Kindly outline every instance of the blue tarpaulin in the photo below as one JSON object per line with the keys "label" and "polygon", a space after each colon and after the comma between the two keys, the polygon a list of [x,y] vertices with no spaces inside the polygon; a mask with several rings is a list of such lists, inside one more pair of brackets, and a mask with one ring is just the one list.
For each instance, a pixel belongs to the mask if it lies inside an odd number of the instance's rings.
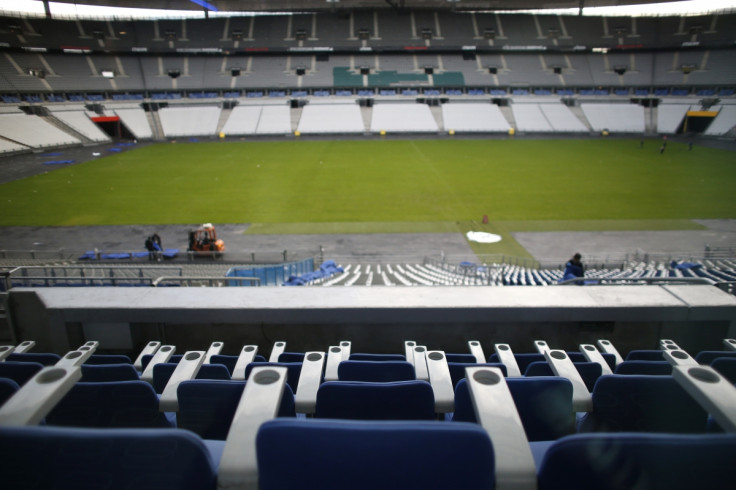
{"label": "blue tarpaulin", "polygon": [[335,274],[344,272],[343,268],[337,266],[335,262],[331,260],[328,260],[323,263],[318,270],[297,276],[290,276],[287,281],[282,284],[285,286],[301,286],[317,279],[329,277]]}
{"label": "blue tarpaulin", "polygon": [[53,160],[55,161],[50,161],[44,162],[44,165],[65,164],[74,163],[75,160]]}
{"label": "blue tarpaulin", "polygon": [[[146,251],[144,252],[122,253],[108,253],[92,251],[88,251],[78,258],[78,260],[96,260],[98,252],[100,259],[105,260],[130,259],[131,258],[145,258],[150,256],[150,252]],[[170,259],[176,257],[179,251],[178,249],[165,249],[161,255],[162,257]]]}

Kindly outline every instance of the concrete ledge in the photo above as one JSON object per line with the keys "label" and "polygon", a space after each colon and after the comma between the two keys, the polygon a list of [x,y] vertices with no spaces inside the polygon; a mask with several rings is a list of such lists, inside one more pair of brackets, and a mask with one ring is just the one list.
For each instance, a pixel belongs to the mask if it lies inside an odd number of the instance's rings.
{"label": "concrete ledge", "polygon": [[[68,348],[57,344],[65,334],[59,331],[71,325],[98,324],[155,324],[161,326],[211,325],[277,327],[299,327],[304,341],[316,327],[331,328],[334,333],[354,336],[355,329],[391,326],[393,330],[406,329],[407,340],[420,327],[445,329],[451,326],[457,335],[478,336],[485,329],[493,332],[497,340],[499,330],[514,326],[542,326],[580,327],[593,322],[602,322],[610,325],[634,323],[658,328],[672,324],[682,328],[693,322],[717,324],[727,330],[736,319],[736,298],[712,286],[680,286],[456,287],[398,287],[214,288],[18,288],[11,290],[10,296],[15,322],[22,339],[48,340],[44,348]],[[434,345],[448,351],[450,346]],[[370,337],[365,329],[360,336]],[[522,351],[532,350],[531,344]]]}

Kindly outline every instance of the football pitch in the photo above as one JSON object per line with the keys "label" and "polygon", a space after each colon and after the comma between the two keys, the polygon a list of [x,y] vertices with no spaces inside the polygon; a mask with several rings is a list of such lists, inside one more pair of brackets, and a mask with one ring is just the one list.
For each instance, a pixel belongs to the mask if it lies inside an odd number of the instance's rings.
{"label": "football pitch", "polygon": [[[231,141],[154,144],[1,185],[0,226],[156,225],[201,223],[251,223],[250,233],[389,233],[454,232],[480,228],[504,235],[513,230],[532,231],[630,229],[688,229],[696,226],[690,219],[736,218],[736,153],[670,142],[660,155],[660,140],[620,139],[543,140],[537,139],[488,139],[301,141]],[[484,216],[488,217],[489,225],[480,225]]]}

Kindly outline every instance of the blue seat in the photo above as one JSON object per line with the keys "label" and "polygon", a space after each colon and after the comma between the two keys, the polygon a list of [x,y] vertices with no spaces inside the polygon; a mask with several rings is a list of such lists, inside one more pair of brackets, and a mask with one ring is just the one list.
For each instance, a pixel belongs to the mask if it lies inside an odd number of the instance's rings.
{"label": "blue seat", "polygon": [[355,361],[406,361],[406,357],[401,354],[384,354],[362,353],[351,353],[348,360]]}
{"label": "blue seat", "polygon": [[[242,396],[246,381],[199,380],[183,381],[177,389],[177,397],[179,405],[179,410],[177,414],[177,427],[190,430],[205,439],[225,440],[231,425],[232,420]],[[295,417],[295,403],[293,391],[286,385],[277,417]]]}
{"label": "blue seat", "polygon": [[93,354],[86,360],[84,364],[91,365],[119,364],[132,364],[131,360],[128,356],[124,355],[109,355]]}
{"label": "blue seat", "polygon": [[643,488],[650,490],[688,490],[695,489],[724,490],[733,488],[733,463],[736,457],[736,435],[707,435],[703,436],[662,434],[581,434],[565,437],[551,445],[542,459],[538,472],[538,490],[559,490],[582,489],[611,490]]}
{"label": "blue seat", "polygon": [[[544,362],[545,358],[543,354],[537,353],[513,353],[518,366],[521,373],[525,372],[528,365],[533,362]],[[495,352],[489,356],[489,363],[496,363],[501,362],[497,354]]]}
{"label": "blue seat", "polygon": [[474,355],[466,353],[444,353],[448,363],[449,362],[462,363],[467,363],[469,364],[474,363],[478,363]]}
{"label": "blue seat", "polygon": [[294,362],[303,362],[305,354],[304,352],[282,352],[279,356],[278,361],[283,363]]}
{"label": "blue seat", "polygon": [[355,361],[349,360],[341,362],[338,366],[338,380],[343,381],[387,382],[416,380],[416,374],[413,365],[406,361]]}
{"label": "blue seat", "polygon": [[[573,363],[589,391],[591,392],[598,378],[602,375],[602,369],[599,363],[591,362],[575,362]],[[543,376],[553,376],[555,375],[550,365],[546,362],[534,362],[529,364],[524,374],[525,377]]]}
{"label": "blue seat", "polygon": [[33,362],[41,364],[44,366],[51,366],[56,364],[61,358],[58,354],[50,353],[11,353],[6,359],[6,361],[21,362]]}
{"label": "blue seat", "polygon": [[11,379],[21,386],[43,369],[44,365],[37,362],[19,362],[7,361],[5,362],[0,362],[0,377]]}
{"label": "blue seat", "polygon": [[453,388],[456,387],[458,382],[466,376],[465,371],[466,367],[498,367],[502,372],[504,376],[508,376],[506,364],[500,363],[487,363],[483,364],[450,362],[447,362],[453,384]]}
{"label": "blue seat", "polygon": [[672,365],[666,361],[653,361],[634,360],[630,361],[624,361],[618,365],[614,371],[614,374],[630,375],[634,375],[638,374],[643,375],[671,375],[672,371]]}
{"label": "blue seat", "polygon": [[620,375],[614,374],[601,377],[596,384],[592,393],[593,411],[588,413],[581,418],[578,425],[578,432],[624,432],[629,431],[646,432],[701,433],[706,431],[707,412],[670,376],[646,375]]}
{"label": "blue seat", "polygon": [[[545,441],[554,440],[575,432],[575,420],[572,405],[572,384],[568,379],[559,377],[517,378],[505,379],[510,391],[529,441]],[[455,392],[455,411],[452,418],[452,422],[477,422],[466,379],[458,383]]]}
{"label": "blue seat", "polygon": [[14,380],[2,377],[0,377],[0,407],[11,397],[17,392],[20,387]]}
{"label": "blue seat", "polygon": [[362,382],[344,381],[326,382],[320,385],[317,393],[315,417],[320,418],[329,418],[363,420],[435,420],[434,399],[434,394],[431,386],[428,382],[419,380],[386,382]]}
{"label": "blue seat", "polygon": [[[162,394],[178,364],[172,363],[161,363],[154,366],[153,373],[153,386],[156,393]],[[229,370],[224,365],[216,364],[202,364],[195,378],[198,379],[210,379],[229,380],[231,379]]]}
{"label": "blue seat", "polygon": [[[149,363],[153,357],[153,355],[151,355],[148,354],[143,356],[142,357],[141,359],[142,371],[145,371]],[[171,358],[166,362],[176,364],[180,361],[183,356],[184,355],[176,355],[176,354],[171,356]]]}
{"label": "blue seat", "polygon": [[246,379],[249,378],[252,369],[259,366],[281,366],[287,368],[287,382],[294,393],[296,392],[298,385],[299,378],[301,374],[302,362],[290,363],[281,363],[259,362],[252,362],[246,366],[245,375]]}
{"label": "blue seat", "polygon": [[118,382],[84,383],[78,382],[72,388],[46,416],[46,424],[51,425],[107,428],[124,427],[174,427],[159,409],[159,400],[152,388],[146,381],[122,381]]}
{"label": "blue seat", "polygon": [[726,357],[736,358],[736,351],[700,351],[695,355],[695,359],[698,363],[706,365],[710,365],[713,360],[717,358],[728,358]]}
{"label": "blue seat", "polygon": [[89,429],[36,426],[32,427],[0,427],[0,456],[3,462],[3,487],[8,488],[73,488],[78,489],[115,488],[201,490],[215,490],[217,465],[201,438],[187,431],[172,429]]}
{"label": "blue seat", "polygon": [[730,382],[736,384],[736,358],[728,357],[719,357],[711,360],[710,366],[717,371],[726,378]]}
{"label": "blue seat", "polygon": [[[210,364],[221,364],[226,366],[230,373],[231,378],[237,363],[239,356],[217,354],[210,357]],[[266,358],[260,355],[256,355],[254,358],[254,362],[266,362]]]}
{"label": "blue seat", "polygon": [[494,451],[487,433],[479,426],[474,424],[407,421],[400,422],[275,419],[265,423],[260,427],[256,440],[260,490],[268,490],[302,488],[318,488],[322,490],[358,490],[455,489],[490,489],[494,487]]}
{"label": "blue seat", "polygon": [[646,361],[660,361],[665,360],[662,350],[632,350],[625,356],[624,360],[627,361],[635,360]]}
{"label": "blue seat", "polygon": [[82,364],[81,369],[82,375],[81,382],[100,382],[123,381],[134,381],[140,379],[139,375],[132,364],[108,364],[92,365]]}

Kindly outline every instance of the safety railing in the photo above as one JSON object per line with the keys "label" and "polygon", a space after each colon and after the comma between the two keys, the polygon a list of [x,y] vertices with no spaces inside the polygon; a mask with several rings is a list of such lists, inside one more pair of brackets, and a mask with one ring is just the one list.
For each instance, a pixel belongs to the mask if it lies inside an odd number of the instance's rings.
{"label": "safety railing", "polygon": [[178,276],[174,277],[158,277],[150,284],[154,287],[172,286],[195,287],[229,287],[232,281],[239,282],[248,282],[250,286],[261,286],[261,280],[256,277],[231,277],[213,276],[203,277],[193,276],[185,277]]}
{"label": "safety railing", "polygon": [[716,282],[710,279],[701,277],[638,277],[616,278],[600,278],[578,277],[561,281],[557,283],[552,283],[552,285],[561,286],[583,284],[586,286],[591,285],[624,285],[647,284],[695,284],[716,285]]}

